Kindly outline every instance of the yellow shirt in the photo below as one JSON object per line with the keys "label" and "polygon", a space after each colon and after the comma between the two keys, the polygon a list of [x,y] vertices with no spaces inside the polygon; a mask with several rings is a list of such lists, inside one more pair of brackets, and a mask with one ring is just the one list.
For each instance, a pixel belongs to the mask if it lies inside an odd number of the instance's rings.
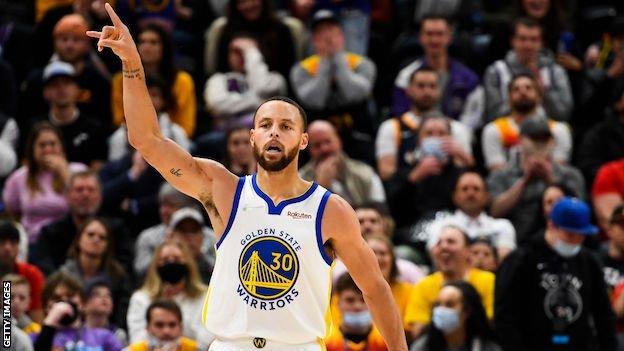
{"label": "yellow shirt", "polygon": [[[198,351],[197,342],[191,339],[184,337],[179,338],[179,348],[175,351]],[[149,348],[148,341],[141,341],[132,344],[128,346],[128,351],[147,351]]]}
{"label": "yellow shirt", "polygon": [[[397,282],[391,285],[392,293],[401,317],[404,318],[406,310],[411,293],[413,289],[413,285],[405,282]],[[331,300],[331,309],[332,317],[333,329],[338,329],[342,322],[342,318],[338,304],[338,298],[334,295]],[[407,325],[403,326],[407,328]]]}
{"label": "yellow shirt", "polygon": [[[196,125],[196,115],[197,109],[194,83],[191,76],[186,72],[182,71],[178,71],[177,75],[172,88],[173,97],[176,103],[176,111],[169,111],[170,118],[173,122],[181,126],[185,131],[188,137],[192,138]],[[114,125],[119,127],[124,120],[122,80],[121,71],[113,76],[111,87],[111,104]]]}
{"label": "yellow shirt", "polygon": [[[406,312],[403,323],[407,326],[414,323],[427,324],[430,322],[431,314],[432,309],[438,294],[444,284],[443,276],[439,271],[428,276],[416,284],[409,299]],[[495,276],[493,273],[477,269],[470,269],[467,275],[466,281],[474,286],[479,294],[489,320],[493,318],[494,285],[495,281]]]}
{"label": "yellow shirt", "polygon": [[57,7],[66,6],[72,4],[75,0],[37,0],[35,5],[36,15],[36,22],[41,21],[47,12]]}
{"label": "yellow shirt", "polygon": [[343,335],[339,328],[333,328],[329,336],[325,340],[326,351],[387,351],[387,348],[383,339],[383,338],[377,329],[373,327],[367,339],[359,343],[355,343],[350,341],[345,340]]}

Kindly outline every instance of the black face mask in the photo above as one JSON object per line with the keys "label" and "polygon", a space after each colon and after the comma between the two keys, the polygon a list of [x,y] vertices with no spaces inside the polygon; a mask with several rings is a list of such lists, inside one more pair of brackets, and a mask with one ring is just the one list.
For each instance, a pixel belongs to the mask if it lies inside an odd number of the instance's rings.
{"label": "black face mask", "polygon": [[174,284],[178,283],[182,280],[187,277],[188,273],[188,268],[185,264],[174,262],[170,262],[158,267],[158,273],[163,282]]}

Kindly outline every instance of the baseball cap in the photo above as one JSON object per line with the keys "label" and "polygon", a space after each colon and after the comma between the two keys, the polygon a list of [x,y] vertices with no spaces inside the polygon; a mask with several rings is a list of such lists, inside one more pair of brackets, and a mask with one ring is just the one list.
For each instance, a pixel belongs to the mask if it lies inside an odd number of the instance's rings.
{"label": "baseball cap", "polygon": [[589,235],[593,235],[598,232],[598,228],[590,223],[591,214],[589,206],[583,201],[572,197],[564,197],[555,204],[551,213],[550,218],[554,225],[566,231],[579,234]]}
{"label": "baseball cap", "polygon": [[552,138],[552,133],[548,124],[547,120],[543,118],[529,118],[521,123],[520,128],[520,134],[534,140],[541,140],[548,139]]}
{"label": "baseball cap", "polygon": [[59,77],[68,77],[75,80],[75,71],[74,67],[70,64],[62,61],[53,61],[46,66],[43,73],[43,81],[45,85],[54,78]]}
{"label": "baseball cap", "polygon": [[62,34],[72,34],[77,36],[81,36],[87,38],[86,32],[89,30],[87,23],[84,18],[84,17],[78,14],[70,14],[61,18],[56,24],[53,31],[53,36],[55,37]]}
{"label": "baseball cap", "polygon": [[327,23],[340,24],[339,20],[333,12],[325,9],[317,11],[312,17],[311,26],[313,32],[317,27],[319,25],[322,23]]}
{"label": "baseball cap", "polygon": [[0,240],[7,239],[20,242],[19,241],[20,237],[19,231],[17,228],[11,221],[7,220],[0,220]]}
{"label": "baseball cap", "polygon": [[169,225],[170,229],[173,229],[185,219],[191,219],[198,223],[201,226],[203,226],[204,222],[202,214],[197,210],[193,208],[188,207],[184,207],[174,212],[171,218]]}

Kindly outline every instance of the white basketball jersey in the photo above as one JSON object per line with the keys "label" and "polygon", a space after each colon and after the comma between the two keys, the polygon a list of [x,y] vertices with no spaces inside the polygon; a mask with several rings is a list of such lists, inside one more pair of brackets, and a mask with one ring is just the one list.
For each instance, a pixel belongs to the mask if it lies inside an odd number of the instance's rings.
{"label": "white basketball jersey", "polygon": [[321,221],[330,192],[315,183],[301,196],[275,204],[257,185],[256,176],[240,177],[234,198],[232,211],[223,235],[216,245],[217,251],[216,261],[203,313],[203,321],[210,332],[223,339],[258,338],[289,344],[298,344],[316,342],[326,336],[330,321],[329,305],[331,290],[331,260],[324,251],[321,232]]}

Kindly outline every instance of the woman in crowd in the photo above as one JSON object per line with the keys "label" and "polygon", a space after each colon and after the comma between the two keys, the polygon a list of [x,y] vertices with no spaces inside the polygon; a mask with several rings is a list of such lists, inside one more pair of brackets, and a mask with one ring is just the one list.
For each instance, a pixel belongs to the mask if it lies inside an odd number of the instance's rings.
{"label": "woman in crowd", "polygon": [[163,298],[174,300],[181,308],[183,315],[183,336],[196,340],[205,349],[211,341],[209,334],[200,321],[203,308],[205,293],[207,288],[201,281],[196,264],[191,253],[184,243],[177,241],[167,241],[158,248],[155,253],[143,286],[131,296],[127,317],[128,330],[131,343],[147,339],[146,323],[145,314],[150,303],[156,299]]}
{"label": "woman in crowd", "polygon": [[[184,129],[189,139],[193,136],[196,124],[196,100],[194,83],[191,76],[186,72],[175,68],[173,46],[170,35],[160,26],[154,23],[150,23],[140,29],[136,36],[137,46],[146,75],[158,76],[163,79],[167,88],[171,92],[172,98],[168,106],[169,119]],[[124,119],[122,91],[122,72],[118,72],[112,79],[112,103],[113,121],[115,126],[120,126]]]}
{"label": "woman in crowd", "polygon": [[100,281],[108,282],[111,287],[114,304],[114,320],[117,325],[123,325],[131,289],[126,271],[120,263],[114,258],[114,247],[112,241],[113,236],[109,228],[103,219],[95,217],[89,220],[83,225],[69,250],[67,260],[59,270],[67,274],[78,281],[83,286],[89,286],[94,283]]}
{"label": "woman in crowd", "polygon": [[467,282],[460,281],[448,283],[439,291],[435,307],[432,312],[432,320],[424,335],[411,346],[411,351],[448,351],[452,350],[483,351],[501,351],[500,347],[496,344],[494,334],[489,324],[479,296],[476,290]]}
{"label": "woman in crowd", "polygon": [[216,71],[223,72],[229,71],[228,64],[228,55],[229,45],[233,35],[240,33],[247,33],[252,34],[270,70],[279,72],[284,77],[289,77],[291,67],[295,64],[296,56],[296,46],[294,37],[288,25],[283,21],[277,18],[269,0],[229,0],[227,11],[227,17],[216,20],[209,29],[206,36],[206,44],[205,59],[206,73],[211,74]]}
{"label": "woman in crowd", "polygon": [[35,125],[30,132],[25,149],[25,164],[13,172],[6,181],[3,193],[3,201],[9,213],[21,222],[27,232],[30,246],[29,253],[31,257],[35,254],[33,245],[37,239],[41,228],[46,225],[63,217],[68,212],[68,206],[65,194],[65,187],[72,172],[86,170],[86,166],[79,163],[69,163],[65,155],[60,131],[48,122],[42,122]]}

